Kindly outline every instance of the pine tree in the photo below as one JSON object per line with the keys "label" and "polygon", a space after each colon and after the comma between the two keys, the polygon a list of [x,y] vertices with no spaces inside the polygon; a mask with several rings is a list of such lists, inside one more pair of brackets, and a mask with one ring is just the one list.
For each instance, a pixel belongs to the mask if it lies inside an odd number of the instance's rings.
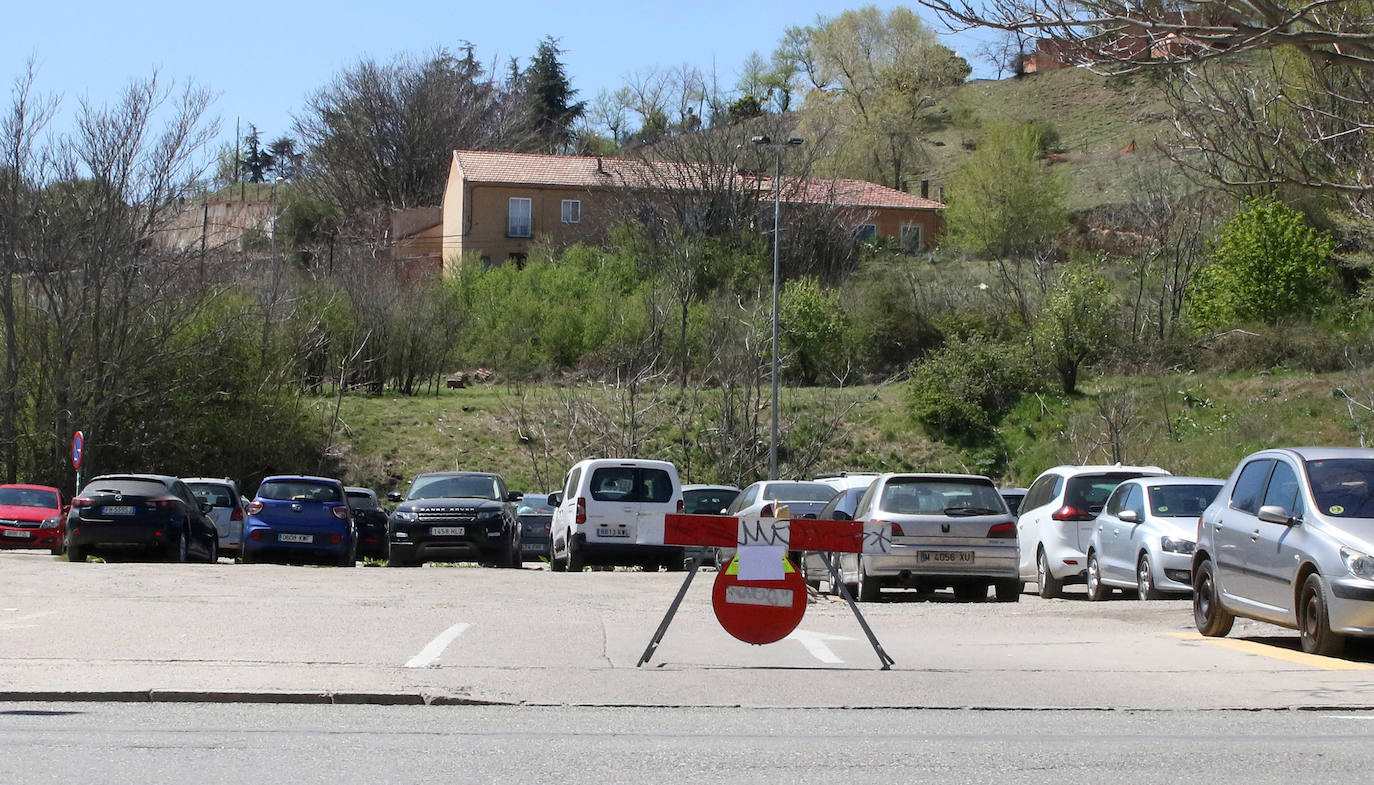
{"label": "pine tree", "polygon": [[551,153],[567,152],[572,146],[574,123],[585,113],[585,102],[572,102],[578,91],[572,88],[563,65],[558,59],[563,53],[556,39],[547,36],[538,46],[537,52],[525,72],[525,82],[531,114],[531,124],[542,150]]}

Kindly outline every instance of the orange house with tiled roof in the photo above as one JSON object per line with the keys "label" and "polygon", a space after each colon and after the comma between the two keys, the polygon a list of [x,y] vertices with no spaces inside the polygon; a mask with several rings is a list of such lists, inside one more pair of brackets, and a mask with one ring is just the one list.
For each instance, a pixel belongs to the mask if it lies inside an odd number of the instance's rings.
{"label": "orange house with tiled roof", "polygon": [[[774,185],[771,177],[708,170],[705,166],[589,156],[568,156],[455,150],[443,199],[443,255],[446,272],[465,255],[475,254],[488,263],[523,260],[533,244],[542,241],[556,246],[601,239],[613,223],[625,217],[623,197],[644,192],[646,202],[669,181],[683,188],[718,175],[734,178],[736,187],[758,191],[760,201],[771,201]],[[832,205],[852,217],[859,240],[879,235],[901,239],[915,249],[931,247],[941,226],[941,203],[857,179],[783,178],[782,202]]]}

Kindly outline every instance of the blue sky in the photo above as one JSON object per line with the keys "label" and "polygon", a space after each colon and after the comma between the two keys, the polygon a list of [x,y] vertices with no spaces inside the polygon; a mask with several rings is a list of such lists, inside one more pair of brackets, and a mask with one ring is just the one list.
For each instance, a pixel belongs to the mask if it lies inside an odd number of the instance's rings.
{"label": "blue sky", "polygon": [[[748,0],[702,0],[674,3],[561,2],[480,3],[416,0],[391,6],[358,0],[208,3],[135,0],[131,3],[51,0],[13,4],[0,31],[0,72],[8,87],[31,55],[37,60],[39,92],[62,96],[64,111],[57,124],[64,131],[72,109],[82,97],[98,104],[112,100],[129,80],[153,74],[180,85],[191,79],[217,95],[211,112],[221,119],[221,138],[233,139],[236,119],[255,124],[268,140],[286,132],[307,96],[364,55],[383,60],[401,52],[423,53],[442,46],[456,50],[464,40],[472,42],[483,62],[530,57],[545,34],[560,38],[568,74],[584,100],[622,85],[626,76],[640,69],[693,65],[708,73],[714,67],[724,85],[733,85],[740,65],[752,50],[770,54],[787,26],[813,24],[818,15],[833,16],[864,3],[833,0],[804,0],[786,4]],[[948,37],[944,42],[974,63],[976,76],[989,75],[988,66],[975,61],[976,38]],[[944,29],[927,15],[932,29]],[[876,3],[886,9],[898,4]]]}

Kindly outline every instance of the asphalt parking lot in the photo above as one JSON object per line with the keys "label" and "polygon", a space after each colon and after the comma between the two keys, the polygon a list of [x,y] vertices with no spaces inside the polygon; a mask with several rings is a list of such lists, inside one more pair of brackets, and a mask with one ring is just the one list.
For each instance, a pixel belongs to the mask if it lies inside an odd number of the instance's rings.
{"label": "asphalt parking lot", "polygon": [[681,573],[597,572],[569,574],[528,567],[517,571],[458,566],[401,570],[377,567],[347,569],[233,564],[94,563],[75,566],[38,553],[2,553],[0,561],[8,592],[0,607],[0,699],[206,700],[268,702],[490,703],[535,706],[772,706],[1041,709],[1286,708],[1363,707],[1373,705],[1374,655],[1357,645],[1341,660],[1304,655],[1293,631],[1242,621],[1227,639],[1203,639],[1195,633],[1188,600],[1087,602],[1082,587],[1071,587],[1068,598],[1048,601],[1027,593],[1017,604],[955,602],[952,597],[893,592],[862,610],[895,665],[885,672],[846,605],[831,596],[814,596],[796,633],[773,645],[753,646],[733,640],[715,621],[709,604],[714,571],[699,573],[661,646],[646,666],[635,666],[684,577]]}

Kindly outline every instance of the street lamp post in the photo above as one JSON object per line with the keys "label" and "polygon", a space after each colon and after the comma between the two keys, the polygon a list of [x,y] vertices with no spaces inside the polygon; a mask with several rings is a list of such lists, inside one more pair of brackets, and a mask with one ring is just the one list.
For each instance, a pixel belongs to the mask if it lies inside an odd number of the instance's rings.
{"label": "street lamp post", "polygon": [[775,144],[768,135],[753,137],[751,141],[756,144],[774,146],[776,154],[776,166],[774,182],[773,263],[771,329],[771,414],[769,452],[769,480],[778,480],[779,380],[779,347],[780,211],[781,173],[782,154],[784,146],[796,146],[803,142],[802,137],[790,137]]}

